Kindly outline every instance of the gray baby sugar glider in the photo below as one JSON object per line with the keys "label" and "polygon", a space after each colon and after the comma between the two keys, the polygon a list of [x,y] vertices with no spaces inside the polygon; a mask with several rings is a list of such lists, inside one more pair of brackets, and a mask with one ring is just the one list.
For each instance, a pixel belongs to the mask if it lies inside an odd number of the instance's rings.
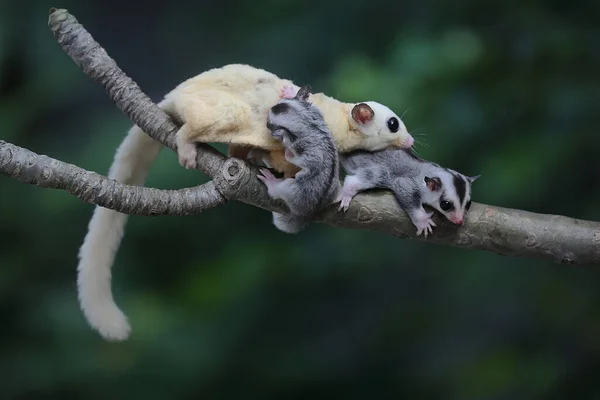
{"label": "gray baby sugar glider", "polygon": [[262,169],[258,177],[266,186],[271,197],[277,199],[281,199],[289,206],[290,214],[273,213],[273,223],[280,230],[287,233],[296,233],[306,224],[306,218],[340,200],[341,188],[339,177],[339,156],[332,134],[318,108],[307,100],[312,88],[308,85],[301,87],[294,98],[283,98],[270,109],[266,125],[271,131],[273,136],[283,141],[286,160],[302,169],[292,178],[277,178],[267,169]]}
{"label": "gray baby sugar glider", "polygon": [[435,163],[427,161],[419,157],[410,149],[387,149],[374,152],[369,152],[360,150],[340,155],[340,162],[347,174],[343,184],[342,197],[339,209],[346,211],[352,199],[358,192],[373,188],[384,188],[389,189],[393,192],[401,207],[409,216],[417,229],[417,236],[422,233],[426,236],[431,233],[436,225],[431,218],[434,212],[427,212],[423,205],[429,206],[437,210],[454,224],[463,225],[464,217],[471,205],[471,185],[479,176],[469,177],[447,168],[442,167]]}

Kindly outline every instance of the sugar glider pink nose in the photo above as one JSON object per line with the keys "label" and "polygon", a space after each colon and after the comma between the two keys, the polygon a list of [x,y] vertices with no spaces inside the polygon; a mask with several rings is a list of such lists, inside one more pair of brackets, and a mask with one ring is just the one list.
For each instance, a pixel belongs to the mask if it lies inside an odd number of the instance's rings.
{"label": "sugar glider pink nose", "polygon": [[414,139],[413,137],[409,135],[408,140],[408,146],[409,148],[413,146],[414,144]]}
{"label": "sugar glider pink nose", "polygon": [[455,223],[458,225],[463,225],[464,221],[465,220],[461,219],[459,220],[455,220]]}

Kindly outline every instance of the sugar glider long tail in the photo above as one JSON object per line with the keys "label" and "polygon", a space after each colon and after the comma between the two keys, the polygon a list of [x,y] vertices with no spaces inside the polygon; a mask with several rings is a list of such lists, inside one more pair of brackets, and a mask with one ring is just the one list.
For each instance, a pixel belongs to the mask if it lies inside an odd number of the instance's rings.
{"label": "sugar glider long tail", "polygon": [[[118,212],[97,206],[88,225],[88,232],[79,251],[78,280],[78,295],[81,308],[89,324],[107,340],[118,341],[127,339],[130,332],[130,326],[127,318],[116,304],[113,298],[111,287],[111,269],[123,235],[128,216]],[[142,186],[145,182],[152,163],[154,162],[163,146],[145,133],[138,126],[133,126],[115,154],[114,160],[108,174],[110,178],[126,184]],[[169,113],[170,104],[163,101],[158,105]]]}

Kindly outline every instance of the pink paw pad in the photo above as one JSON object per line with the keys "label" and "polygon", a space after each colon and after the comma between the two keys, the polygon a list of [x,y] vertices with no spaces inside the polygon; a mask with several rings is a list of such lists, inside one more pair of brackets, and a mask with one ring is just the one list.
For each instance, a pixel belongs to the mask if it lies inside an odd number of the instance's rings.
{"label": "pink paw pad", "polygon": [[416,235],[419,236],[423,233],[425,237],[433,233],[433,227],[437,226],[431,218],[433,216],[433,212],[430,213],[426,213],[418,216],[416,221],[413,222],[417,229]]}
{"label": "pink paw pad", "polygon": [[268,169],[262,168],[260,170],[260,174],[257,175],[257,178],[260,180],[267,186],[277,183],[280,179],[275,177]]}

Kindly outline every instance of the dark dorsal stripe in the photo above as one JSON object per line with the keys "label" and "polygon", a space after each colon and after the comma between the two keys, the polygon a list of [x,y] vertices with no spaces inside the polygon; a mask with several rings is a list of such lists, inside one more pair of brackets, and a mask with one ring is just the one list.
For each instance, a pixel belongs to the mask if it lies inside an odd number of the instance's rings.
{"label": "dark dorsal stripe", "polygon": [[458,198],[459,196],[460,207],[462,208],[463,203],[466,193],[466,183],[465,179],[461,176],[457,174],[453,174],[453,182],[457,192]]}

